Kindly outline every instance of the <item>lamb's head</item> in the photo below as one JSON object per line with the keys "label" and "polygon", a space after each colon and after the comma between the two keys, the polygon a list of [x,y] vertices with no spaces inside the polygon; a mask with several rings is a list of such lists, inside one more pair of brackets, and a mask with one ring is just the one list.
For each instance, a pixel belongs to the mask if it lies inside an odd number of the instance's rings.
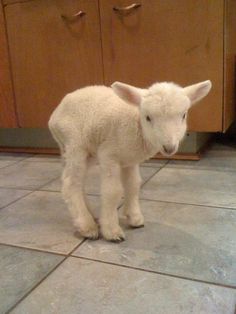
{"label": "lamb's head", "polygon": [[118,96],[123,100],[131,104],[138,106],[140,113],[140,119],[144,137],[154,147],[163,154],[169,156],[174,154],[178,151],[179,144],[184,137],[187,127],[187,113],[191,106],[207,95],[211,88],[211,83],[209,80],[186,87],[181,87],[173,83],[155,83],[147,89],[142,89],[118,82],[113,83],[111,87]]}

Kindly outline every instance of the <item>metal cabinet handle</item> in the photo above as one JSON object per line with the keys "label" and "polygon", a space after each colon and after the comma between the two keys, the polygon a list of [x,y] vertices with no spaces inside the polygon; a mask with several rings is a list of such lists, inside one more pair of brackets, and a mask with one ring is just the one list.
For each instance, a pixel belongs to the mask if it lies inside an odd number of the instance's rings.
{"label": "metal cabinet handle", "polygon": [[70,16],[63,14],[61,14],[61,18],[65,19],[67,21],[71,22],[77,19],[78,18],[80,18],[86,14],[84,11],[78,11],[78,12]]}
{"label": "metal cabinet handle", "polygon": [[120,14],[124,13],[122,14],[127,14],[134,10],[135,9],[139,8],[140,6],[141,8],[141,4],[135,3],[132,4],[128,6],[122,7],[116,7],[118,6],[113,7],[113,9],[114,11],[120,13]]}

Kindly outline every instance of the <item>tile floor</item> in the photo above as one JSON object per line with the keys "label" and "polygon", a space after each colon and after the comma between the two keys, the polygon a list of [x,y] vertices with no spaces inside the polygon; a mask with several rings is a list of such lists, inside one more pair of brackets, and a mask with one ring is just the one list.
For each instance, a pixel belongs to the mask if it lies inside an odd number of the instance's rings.
{"label": "tile floor", "polygon": [[[101,239],[95,241],[83,240],[73,229],[70,218],[60,194],[60,178],[61,165],[58,157],[26,154],[0,154],[0,313],[19,313],[23,314],[60,313],[142,314],[203,313],[233,314],[235,310],[236,296],[236,148],[216,142],[199,162],[183,161],[153,161],[143,164],[141,168],[143,182],[140,200],[145,218],[145,228],[131,230],[121,217],[121,223],[126,233],[127,240],[119,244],[109,243]],[[97,166],[90,171],[86,189],[89,201],[96,217],[100,206],[99,195],[99,171]]]}

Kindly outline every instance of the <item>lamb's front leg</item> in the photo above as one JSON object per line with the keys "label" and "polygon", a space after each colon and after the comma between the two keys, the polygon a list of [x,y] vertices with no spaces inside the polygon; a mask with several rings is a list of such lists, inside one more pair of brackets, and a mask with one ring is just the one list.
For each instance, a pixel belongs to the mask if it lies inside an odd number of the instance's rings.
{"label": "lamb's front leg", "polygon": [[124,200],[123,211],[125,216],[127,216],[128,220],[130,226],[135,227],[140,227],[144,226],[144,219],[140,209],[139,200],[139,194],[141,179],[139,171],[139,166],[137,165],[123,168],[122,167],[121,176],[124,189],[124,195],[125,199]]}
{"label": "lamb's front leg", "polygon": [[122,229],[119,225],[118,209],[117,210],[122,193],[122,187],[120,177],[120,167],[117,163],[108,161],[100,161],[101,173],[101,191],[102,205],[100,219],[101,232],[103,236],[106,240],[117,242],[123,241],[125,239],[125,235]]}

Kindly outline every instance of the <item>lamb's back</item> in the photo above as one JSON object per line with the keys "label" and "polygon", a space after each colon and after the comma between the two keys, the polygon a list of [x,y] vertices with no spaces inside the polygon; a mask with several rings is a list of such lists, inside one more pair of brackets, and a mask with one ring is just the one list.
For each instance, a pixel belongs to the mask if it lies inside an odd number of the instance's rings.
{"label": "lamb's back", "polygon": [[126,128],[130,128],[133,119],[137,116],[137,108],[124,102],[115,94],[111,88],[104,86],[89,86],[75,91],[65,96],[52,115],[49,124],[53,124],[62,135],[64,141],[76,139],[78,141],[82,142],[83,145],[90,145],[92,141],[94,145],[98,145],[105,140],[109,138],[117,138],[117,140],[121,137],[120,132],[126,132]]}

